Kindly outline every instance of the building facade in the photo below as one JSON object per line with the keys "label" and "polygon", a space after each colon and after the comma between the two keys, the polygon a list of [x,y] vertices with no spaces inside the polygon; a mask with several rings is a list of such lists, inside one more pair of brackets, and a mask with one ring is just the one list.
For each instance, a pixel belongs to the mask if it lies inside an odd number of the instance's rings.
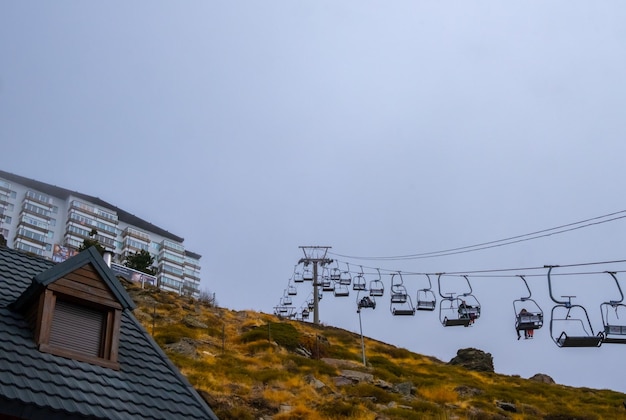
{"label": "building facade", "polygon": [[[128,256],[143,250],[148,252],[154,257],[156,273],[154,280],[160,288],[186,295],[199,296],[201,255],[185,249],[184,239],[98,198],[6,172],[0,170],[0,232],[7,242],[8,247],[37,255],[56,262],[61,262],[76,254],[85,239],[95,239],[114,255],[112,268],[118,267],[122,271],[123,263]],[[90,236],[95,232],[95,237]]]}

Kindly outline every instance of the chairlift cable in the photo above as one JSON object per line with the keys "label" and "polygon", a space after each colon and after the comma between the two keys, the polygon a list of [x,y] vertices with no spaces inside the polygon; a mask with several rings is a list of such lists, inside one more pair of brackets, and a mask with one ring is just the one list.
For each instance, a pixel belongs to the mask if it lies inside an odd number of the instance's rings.
{"label": "chairlift cable", "polygon": [[534,232],[498,240],[492,241],[461,247],[437,251],[396,256],[371,256],[367,257],[361,256],[352,256],[335,253],[329,251],[330,254],[340,257],[361,260],[405,260],[431,258],[472,252],[486,249],[498,247],[545,237],[567,232],[626,218],[626,215],[623,215],[606,219],[606,218],[620,214],[626,213],[626,210],[617,212],[555,227]]}

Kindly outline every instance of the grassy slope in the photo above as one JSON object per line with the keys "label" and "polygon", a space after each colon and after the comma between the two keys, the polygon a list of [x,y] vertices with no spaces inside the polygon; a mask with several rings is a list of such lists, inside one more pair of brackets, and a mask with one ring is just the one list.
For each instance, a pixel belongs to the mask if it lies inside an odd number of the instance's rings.
{"label": "grassy slope", "polygon": [[[203,394],[220,419],[257,419],[265,415],[276,420],[295,419],[468,419],[574,419],[626,419],[625,395],[618,392],[540,383],[512,376],[475,372],[367,338],[368,367],[361,365],[360,336],[333,327],[316,327],[309,323],[280,320],[276,316],[248,311],[236,312],[221,308],[212,308],[190,299],[163,292],[130,288],[130,292],[138,306],[134,313],[192,384]],[[373,380],[346,385],[336,384],[335,380],[343,369],[356,370],[373,375]],[[388,387],[404,383],[413,384],[410,395],[394,391]],[[496,405],[497,400],[514,404],[517,412],[506,411]],[[308,349],[314,357],[306,357],[296,352],[298,348]],[[342,359],[344,366],[331,363],[323,358]],[[311,376],[325,384],[318,389],[312,384]],[[459,390],[470,390],[469,395]]]}

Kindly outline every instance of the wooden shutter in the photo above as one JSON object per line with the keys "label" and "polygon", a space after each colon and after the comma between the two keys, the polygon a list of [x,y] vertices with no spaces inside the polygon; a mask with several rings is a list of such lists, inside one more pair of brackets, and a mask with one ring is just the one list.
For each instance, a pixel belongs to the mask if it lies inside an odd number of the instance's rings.
{"label": "wooden shutter", "polygon": [[55,305],[50,333],[49,344],[56,347],[91,356],[97,357],[101,357],[102,353],[102,349],[103,335],[106,313],[102,311],[65,301],[57,299]]}

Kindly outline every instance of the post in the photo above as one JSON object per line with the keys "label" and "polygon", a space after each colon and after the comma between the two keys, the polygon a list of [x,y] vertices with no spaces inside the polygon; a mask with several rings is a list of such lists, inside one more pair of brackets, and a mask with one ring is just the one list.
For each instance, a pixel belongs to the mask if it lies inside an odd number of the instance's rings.
{"label": "post", "polygon": [[318,285],[317,260],[313,264],[313,277],[314,311],[314,320],[313,320],[315,325],[319,325],[319,302]]}
{"label": "post", "polygon": [[309,264],[313,263],[313,282],[314,304],[314,324],[319,326],[319,304],[318,263],[324,265],[332,263],[334,260],[326,258],[327,250],[332,247],[326,246],[300,246],[304,253],[305,258],[300,259],[299,263]]}
{"label": "post", "polygon": [[363,332],[362,328],[361,315],[361,311],[360,307],[357,311],[357,312],[359,316],[359,321],[361,340],[362,357],[363,365],[367,367],[366,363],[365,350]]}

